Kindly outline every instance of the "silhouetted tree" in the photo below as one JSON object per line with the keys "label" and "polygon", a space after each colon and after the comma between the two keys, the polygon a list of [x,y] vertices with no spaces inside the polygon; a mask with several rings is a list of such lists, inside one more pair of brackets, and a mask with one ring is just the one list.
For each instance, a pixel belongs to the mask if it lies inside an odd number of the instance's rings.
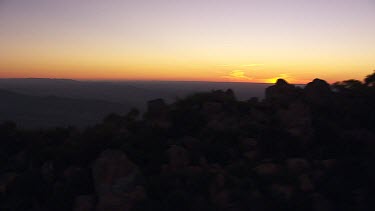
{"label": "silhouetted tree", "polygon": [[365,85],[370,87],[374,87],[375,85],[375,71],[374,69],[374,73],[371,74],[366,76],[365,80],[363,81],[365,81]]}
{"label": "silhouetted tree", "polygon": [[358,90],[363,88],[363,83],[361,81],[353,79],[349,79],[351,80],[346,80],[341,82],[337,82],[332,85],[333,88],[338,91],[353,90]]}

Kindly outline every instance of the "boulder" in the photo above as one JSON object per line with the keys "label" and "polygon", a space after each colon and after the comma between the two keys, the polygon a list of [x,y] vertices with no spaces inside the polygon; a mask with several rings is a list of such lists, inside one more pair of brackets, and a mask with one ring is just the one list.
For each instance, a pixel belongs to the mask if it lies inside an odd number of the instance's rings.
{"label": "boulder", "polygon": [[238,119],[233,117],[228,116],[228,115],[217,114],[212,116],[211,120],[208,121],[206,127],[211,130],[219,132],[226,131],[232,131],[239,127]]}
{"label": "boulder", "polygon": [[53,161],[48,161],[44,162],[44,163],[41,168],[41,172],[43,176],[43,178],[47,180],[48,181],[53,181],[55,175],[54,174],[54,165]]}
{"label": "boulder", "polygon": [[148,100],[147,107],[147,111],[145,114],[145,118],[148,119],[150,124],[154,127],[164,129],[168,129],[170,128],[172,123],[171,122],[168,117],[168,107],[164,100],[162,99],[157,99],[149,101]]}
{"label": "boulder", "polygon": [[259,151],[255,150],[251,150],[253,151],[244,152],[243,155],[243,156],[249,160],[250,161],[256,161],[258,158],[260,154]]}
{"label": "boulder", "polygon": [[314,193],[312,199],[313,204],[312,209],[314,211],[331,211],[335,210],[333,205],[331,201],[330,201],[322,195],[318,193]]}
{"label": "boulder", "polygon": [[225,190],[222,190],[211,194],[211,201],[215,206],[218,210],[229,210],[231,206],[230,194],[229,191]]}
{"label": "boulder", "polygon": [[65,169],[63,173],[64,177],[68,180],[71,178],[77,177],[77,175],[81,175],[83,171],[84,170],[80,167],[76,166],[69,166],[69,167]]}
{"label": "boulder", "polygon": [[215,102],[205,102],[203,105],[202,112],[207,115],[217,114],[218,113],[222,111],[222,107],[223,107],[221,103]]}
{"label": "boulder", "polygon": [[326,169],[331,169],[335,166],[337,165],[338,161],[337,159],[326,159],[321,161],[322,166]]}
{"label": "boulder", "polygon": [[201,144],[199,140],[193,137],[187,136],[184,137],[178,140],[178,143],[180,143],[189,150],[194,150],[200,147],[200,143]]}
{"label": "boulder", "polygon": [[290,173],[298,174],[307,171],[309,168],[310,170],[310,165],[307,160],[306,160],[302,158],[291,158],[286,160],[286,164],[287,168]]}
{"label": "boulder", "polygon": [[184,148],[180,146],[172,145],[167,151],[167,153],[169,160],[168,168],[171,170],[174,170],[182,168],[187,166],[190,162],[189,156],[187,150]]}
{"label": "boulder", "polygon": [[0,192],[1,194],[6,193],[9,186],[12,182],[16,179],[17,175],[16,173],[10,172],[11,173],[7,173],[0,175]]}
{"label": "boulder", "polygon": [[288,83],[283,79],[278,79],[275,85],[266,88],[266,100],[272,102],[272,103],[283,104],[288,104],[298,98],[300,93],[298,88],[295,87],[295,86]]}
{"label": "boulder", "polygon": [[242,150],[247,151],[253,150],[257,148],[258,142],[256,139],[252,138],[245,138],[240,140],[240,146]]}
{"label": "boulder", "polygon": [[98,197],[98,204],[96,209],[97,211],[112,210],[122,210],[124,211],[131,210],[135,203],[134,198],[131,196],[139,192],[137,181],[140,175],[138,168],[134,163],[129,160],[125,153],[119,150],[107,150],[102,152],[99,158],[95,161],[92,169],[95,189]]}
{"label": "boulder", "polygon": [[77,196],[75,200],[74,211],[93,211],[95,208],[95,196],[91,195],[79,195],[81,196]]}
{"label": "boulder", "polygon": [[211,201],[218,209],[223,210],[228,210],[228,209],[230,205],[230,200],[229,191],[225,189],[226,181],[226,179],[224,175],[222,174],[218,174],[211,184],[210,189],[210,195]]}
{"label": "boulder", "polygon": [[282,199],[286,200],[290,200],[293,195],[293,194],[295,191],[293,187],[294,186],[283,184],[272,184],[271,187],[272,194],[276,196],[280,196]]}
{"label": "boulder", "polygon": [[159,99],[155,99],[147,102],[147,110],[148,114],[152,116],[154,115],[158,115],[162,114],[166,111],[167,107],[167,106],[164,100],[160,98]]}
{"label": "boulder", "polygon": [[315,188],[313,183],[309,176],[305,174],[303,174],[298,177],[298,178],[300,186],[299,185],[301,191],[307,192],[315,190],[313,189]]}
{"label": "boulder", "polygon": [[255,171],[258,175],[263,176],[276,176],[281,171],[281,167],[277,164],[271,163],[265,163],[258,165],[255,169]]}
{"label": "boulder", "polygon": [[308,83],[304,89],[305,97],[308,102],[317,105],[321,106],[328,105],[332,102],[333,93],[331,89],[329,84],[325,81],[320,79],[314,79],[312,82]]}
{"label": "boulder", "polygon": [[296,137],[300,138],[304,140],[307,140],[311,138],[313,131],[312,123],[312,119],[310,114],[310,110],[308,106],[300,102],[294,102],[289,105],[288,108],[282,109],[279,110],[277,114],[280,120],[281,125],[292,135]]}

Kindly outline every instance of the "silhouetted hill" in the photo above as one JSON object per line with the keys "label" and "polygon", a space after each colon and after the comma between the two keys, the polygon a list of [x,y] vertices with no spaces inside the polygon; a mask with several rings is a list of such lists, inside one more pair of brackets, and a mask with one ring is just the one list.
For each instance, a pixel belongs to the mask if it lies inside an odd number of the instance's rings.
{"label": "silhouetted hill", "polygon": [[30,128],[45,127],[70,126],[77,126],[81,127],[95,124],[111,112],[122,113],[129,112],[130,106],[117,103],[95,100],[86,100],[66,98],[51,96],[45,97],[31,96],[8,91],[4,90],[0,90],[0,121],[10,120],[15,122],[21,126]]}
{"label": "silhouetted hill", "polygon": [[[122,112],[127,111],[131,107],[136,107],[142,111],[145,110],[147,101],[155,98],[164,98],[168,102],[173,102],[178,98],[182,98],[192,93],[213,90],[221,88],[234,88],[239,99],[243,100],[253,97],[263,97],[264,90],[268,85],[264,84],[214,82],[206,82],[150,81],[146,82],[142,81],[109,82],[99,81],[81,81],[66,79],[27,78],[25,79],[0,79],[0,89],[8,90],[14,93],[5,94],[3,90],[0,100],[4,102],[1,116],[0,120],[12,120],[23,126],[65,126],[69,124],[76,126],[84,126],[91,122],[96,122],[106,114],[112,112]],[[12,100],[4,98],[8,95],[12,96],[9,96]]]}
{"label": "silhouetted hill", "polygon": [[141,105],[145,100],[150,99],[154,96],[147,90],[130,86],[131,85],[123,84],[118,85],[110,82],[98,82],[80,81],[64,79],[36,79],[32,78],[30,79],[0,79],[0,88],[25,94],[36,96],[46,96],[51,95],[60,97],[80,99],[101,100],[130,105]]}
{"label": "silhouetted hill", "polygon": [[37,96],[55,95],[53,96],[81,99],[92,99],[103,100],[135,106],[141,109],[146,107],[145,102],[155,98],[163,98],[168,102],[173,102],[178,97],[182,98],[192,93],[201,92],[219,89],[233,89],[240,100],[245,100],[251,97],[256,97],[263,98],[265,89],[269,84],[240,83],[224,82],[195,82],[173,81],[123,81],[119,82],[109,81],[80,81],[64,79],[0,79],[0,89],[4,89],[20,93]]}

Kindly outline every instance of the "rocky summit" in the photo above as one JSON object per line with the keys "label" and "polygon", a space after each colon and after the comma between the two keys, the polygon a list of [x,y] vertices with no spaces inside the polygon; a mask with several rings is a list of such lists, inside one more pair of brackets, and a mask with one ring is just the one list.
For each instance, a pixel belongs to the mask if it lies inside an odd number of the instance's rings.
{"label": "rocky summit", "polygon": [[263,211],[286,210],[330,211],[375,210],[374,194],[375,174],[375,88],[369,77],[366,83],[359,82],[352,86],[352,82],[346,81],[330,85],[322,79],[315,79],[304,87],[292,85],[281,79],[267,89],[265,99],[261,100],[249,97],[249,101],[238,101],[232,90],[214,90],[210,92],[195,93],[168,105],[162,98],[148,102],[148,110],[142,115],[135,108],[126,115],[112,114],[95,126],[81,130],[73,127],[38,130],[25,130],[8,121],[0,125],[0,210],[56,211],[63,210],[90,211],[195,211],[199,210],[210,211]]}

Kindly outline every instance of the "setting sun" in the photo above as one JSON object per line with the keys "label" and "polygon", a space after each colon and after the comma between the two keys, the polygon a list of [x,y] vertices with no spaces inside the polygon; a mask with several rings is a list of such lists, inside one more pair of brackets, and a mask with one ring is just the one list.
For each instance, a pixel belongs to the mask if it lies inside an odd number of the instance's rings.
{"label": "setting sun", "polygon": [[276,1],[210,0],[170,1],[158,0],[152,1],[114,0],[109,2],[96,0],[91,1],[79,0],[50,1],[36,0],[21,1],[3,0],[0,4],[0,78],[38,77],[107,80],[182,80],[205,81],[231,81],[271,83],[287,72],[289,79],[296,83],[303,83],[317,77],[325,78],[331,82],[349,78],[360,78],[375,67],[375,52],[374,3],[367,0],[351,1],[347,0],[317,1]]}

